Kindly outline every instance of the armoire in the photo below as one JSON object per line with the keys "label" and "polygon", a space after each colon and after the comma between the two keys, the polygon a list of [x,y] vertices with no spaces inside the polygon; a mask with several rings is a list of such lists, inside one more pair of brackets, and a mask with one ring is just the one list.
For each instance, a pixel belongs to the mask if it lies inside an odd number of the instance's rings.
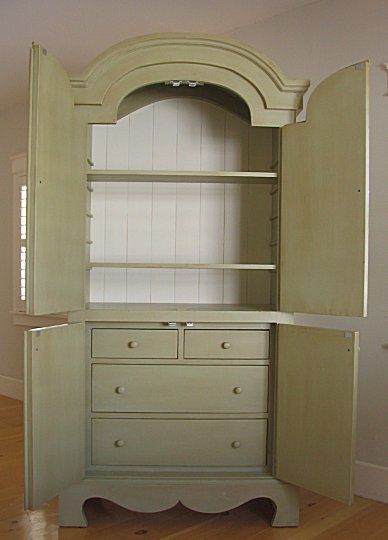
{"label": "armoire", "polygon": [[298,486],[350,504],[352,495],[357,378],[358,333],[295,325],[294,313],[365,317],[366,313],[368,186],[368,62],[364,61],[338,71],[319,84],[310,97],[305,121],[296,122],[309,81],[289,79],[264,55],[242,44],[205,34],[154,34],[121,42],[96,58],[81,74],[70,76],[45,48],[35,44],[31,48],[27,190],[27,313],[31,315],[65,314],[69,322],[25,332],[25,436],[26,508],[34,509],[58,494],[60,526],[85,526],[84,501],[97,496],[138,512],[158,512],[180,503],[193,510],[211,513],[226,511],[254,498],[270,498],[275,509],[272,526],[296,526],[299,519]]}

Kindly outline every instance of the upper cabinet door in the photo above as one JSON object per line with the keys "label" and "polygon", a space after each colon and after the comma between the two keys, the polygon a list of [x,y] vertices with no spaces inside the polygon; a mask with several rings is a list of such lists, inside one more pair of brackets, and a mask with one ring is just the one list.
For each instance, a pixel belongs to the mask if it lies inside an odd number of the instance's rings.
{"label": "upper cabinet door", "polygon": [[30,61],[30,94],[29,115],[27,217],[27,313],[37,315],[62,312],[84,308],[85,216],[85,196],[86,186],[83,180],[84,155],[86,151],[82,139],[83,134],[82,129],[77,129],[72,91],[68,76],[59,62],[43,48],[37,45],[32,45]]}
{"label": "upper cabinet door", "polygon": [[366,316],[367,282],[368,188],[368,62],[362,62],[339,71],[322,82],[311,95],[308,105],[306,121],[282,127],[280,283],[280,307],[281,311],[350,316]]}
{"label": "upper cabinet door", "polygon": [[84,400],[85,386],[83,353],[84,349],[84,324],[79,323],[33,330],[25,332],[25,398],[24,402],[25,412],[25,508],[34,509],[58,494],[63,489],[83,478],[85,458],[85,421]]}
{"label": "upper cabinet door", "polygon": [[280,325],[278,336],[278,350],[276,388],[276,411],[275,474],[277,478],[342,502],[351,503],[353,498],[353,473],[358,349],[358,334],[353,332],[293,326]]}

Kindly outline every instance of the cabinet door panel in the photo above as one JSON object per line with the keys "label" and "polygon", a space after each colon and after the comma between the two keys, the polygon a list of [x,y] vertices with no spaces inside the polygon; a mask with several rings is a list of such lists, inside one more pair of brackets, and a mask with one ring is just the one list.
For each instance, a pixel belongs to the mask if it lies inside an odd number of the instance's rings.
{"label": "cabinet door panel", "polygon": [[366,316],[367,253],[368,181],[368,62],[363,62],[346,68],[334,74],[320,84],[311,95],[308,105],[306,122],[285,126],[282,130],[281,206],[280,295],[280,307],[282,311],[352,316]]}
{"label": "cabinet door panel", "polygon": [[343,502],[351,503],[353,496],[353,469],[358,349],[358,333],[316,328],[280,325],[278,337],[276,426],[275,472],[277,478]]}
{"label": "cabinet door panel", "polygon": [[85,211],[85,201],[86,183],[83,178],[86,128],[77,125],[74,108],[74,100],[68,76],[58,61],[39,45],[32,45],[30,62],[30,100],[28,150],[27,241],[27,313],[38,315],[84,309]]}
{"label": "cabinet door panel", "polygon": [[79,323],[33,330],[25,332],[25,503],[26,509],[34,509],[58,494],[60,490],[81,479],[84,473],[85,450],[84,446],[85,434],[84,405],[85,382],[84,375],[84,325]]}

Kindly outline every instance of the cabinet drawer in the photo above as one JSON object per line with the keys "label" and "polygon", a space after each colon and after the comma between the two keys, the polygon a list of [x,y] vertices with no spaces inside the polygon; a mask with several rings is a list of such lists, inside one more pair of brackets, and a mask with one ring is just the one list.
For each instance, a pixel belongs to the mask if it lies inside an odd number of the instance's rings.
{"label": "cabinet drawer", "polygon": [[262,419],[242,420],[144,419],[93,419],[92,424],[92,464],[100,465],[166,466],[170,467],[189,466],[220,466],[253,467],[266,465],[267,421]]}
{"label": "cabinet drawer", "polygon": [[213,359],[223,358],[228,359],[257,359],[268,358],[269,354],[269,330],[185,330],[184,354],[185,358],[202,359],[206,358]]}
{"label": "cabinet drawer", "polygon": [[267,412],[268,366],[171,366],[161,365],[111,365],[95,364],[92,368],[92,410],[98,412],[173,412],[224,413]]}
{"label": "cabinet drawer", "polygon": [[92,334],[92,357],[121,358],[177,358],[177,352],[178,334],[177,330],[155,330],[123,329],[93,329]]}

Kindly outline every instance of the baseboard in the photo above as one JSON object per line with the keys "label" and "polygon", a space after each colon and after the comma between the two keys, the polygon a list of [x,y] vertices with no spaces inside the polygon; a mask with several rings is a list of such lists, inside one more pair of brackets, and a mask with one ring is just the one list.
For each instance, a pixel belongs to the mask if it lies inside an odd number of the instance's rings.
{"label": "baseboard", "polygon": [[1,375],[0,376],[0,395],[2,395],[16,399],[23,400],[23,380]]}
{"label": "baseboard", "polygon": [[355,494],[363,497],[383,502],[388,504],[388,467],[381,466],[361,461],[356,461],[355,466]]}

